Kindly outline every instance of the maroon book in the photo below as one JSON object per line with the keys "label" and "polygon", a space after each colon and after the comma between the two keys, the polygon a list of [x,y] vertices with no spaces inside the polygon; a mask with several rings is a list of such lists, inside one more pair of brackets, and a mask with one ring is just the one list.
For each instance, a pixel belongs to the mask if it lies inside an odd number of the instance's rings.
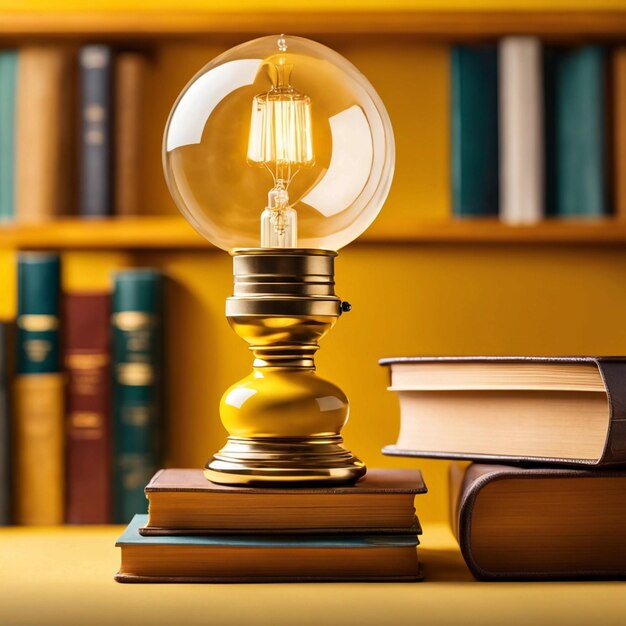
{"label": "maroon book", "polygon": [[65,295],[65,364],[68,378],[67,409],[67,522],[71,524],[105,524],[111,521],[111,449],[110,360],[110,296],[106,293],[72,294]]}

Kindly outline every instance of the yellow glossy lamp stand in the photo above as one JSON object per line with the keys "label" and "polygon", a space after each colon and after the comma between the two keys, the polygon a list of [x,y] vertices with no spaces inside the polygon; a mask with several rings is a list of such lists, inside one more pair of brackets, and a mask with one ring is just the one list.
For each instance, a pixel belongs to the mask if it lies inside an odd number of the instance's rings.
{"label": "yellow glossy lamp stand", "polygon": [[229,434],[227,443],[206,466],[205,475],[210,481],[226,484],[309,483],[348,483],[356,481],[366,473],[365,465],[342,446],[341,429],[348,419],[349,404],[345,394],[334,384],[318,377],[315,372],[314,355],[319,347],[318,342],[332,327],[343,310],[350,308],[334,294],[334,252],[322,250],[288,249],[241,249],[234,252],[234,295],[227,299],[226,312],[229,322],[239,336],[248,342],[255,358],[252,373],[228,389],[221,400],[220,417]]}

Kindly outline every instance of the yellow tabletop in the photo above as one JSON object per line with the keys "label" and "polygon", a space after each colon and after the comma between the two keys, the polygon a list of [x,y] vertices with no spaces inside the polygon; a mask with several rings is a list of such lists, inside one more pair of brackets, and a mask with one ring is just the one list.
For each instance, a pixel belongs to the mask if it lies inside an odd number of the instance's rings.
{"label": "yellow tabletop", "polygon": [[80,626],[115,625],[228,626],[264,625],[271,626],[321,626],[342,625],[377,626],[415,624],[424,626],[473,624],[480,625],[551,625],[626,624],[626,583],[611,582],[539,583],[481,583],[473,581],[465,566],[448,527],[427,526],[420,550],[426,576],[425,582],[409,584],[380,584],[150,585],[120,584],[113,581],[120,557],[114,543],[122,527],[73,528],[69,527],[38,529],[12,528],[0,530],[0,626]]}

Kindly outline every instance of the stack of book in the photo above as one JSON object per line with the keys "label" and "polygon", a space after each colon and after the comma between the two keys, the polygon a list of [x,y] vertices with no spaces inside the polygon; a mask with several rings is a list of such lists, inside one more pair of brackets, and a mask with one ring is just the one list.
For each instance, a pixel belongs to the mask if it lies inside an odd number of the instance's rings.
{"label": "stack of book", "polygon": [[446,357],[385,359],[380,362],[391,367],[391,390],[398,393],[401,410],[401,426],[397,445],[385,447],[384,453],[392,455],[470,460],[473,464],[452,463],[450,474],[450,505],[452,526],[467,564],[477,578],[489,580],[514,579],[616,578],[626,576],[626,545],[623,538],[626,505],[626,358],[590,357]]}
{"label": "stack of book", "polygon": [[350,486],[285,488],[276,487],[262,488],[217,485],[208,481],[200,469],[166,469],[157,473],[145,489],[149,504],[149,515],[136,515],[117,543],[121,550],[121,567],[115,579],[120,582],[230,582],[325,581],[416,581],[421,579],[421,569],[416,548],[421,531],[414,507],[415,495],[427,492],[421,474],[418,470],[372,470],[357,484]]}

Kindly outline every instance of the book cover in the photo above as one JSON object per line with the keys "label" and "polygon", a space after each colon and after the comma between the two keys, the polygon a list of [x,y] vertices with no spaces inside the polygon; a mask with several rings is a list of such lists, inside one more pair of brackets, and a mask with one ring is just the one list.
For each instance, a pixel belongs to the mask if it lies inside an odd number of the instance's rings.
{"label": "book cover", "polygon": [[614,163],[613,170],[615,187],[614,191],[615,201],[615,213],[618,218],[622,219],[626,218],[626,46],[617,46],[613,54],[613,98],[614,136]]}
{"label": "book cover", "polygon": [[544,153],[543,138],[544,125],[543,120],[543,86],[541,41],[535,37],[505,37],[499,43],[499,95],[500,219],[511,224],[523,224],[536,222],[543,218],[544,190],[543,178],[544,170],[543,157]]}
{"label": "book cover", "polygon": [[122,52],[116,55],[115,66],[115,130],[114,135],[115,157],[115,191],[114,214],[119,215],[134,215],[139,213],[140,201],[140,181],[138,174],[141,169],[140,163],[144,109],[143,95],[145,87],[145,74],[147,70],[147,60],[145,55],[137,52]]}
{"label": "book cover", "polygon": [[114,276],[114,287],[112,305],[113,364],[114,498],[114,520],[119,523],[127,522],[135,513],[147,510],[147,503],[143,489],[160,465],[163,410],[161,390],[162,348],[162,276],[158,271],[149,269],[119,270]]}
{"label": "book cover", "polygon": [[79,55],[81,99],[80,103],[81,137],[79,200],[79,212],[84,217],[108,216],[112,213],[112,65],[112,49],[104,45],[87,45],[82,48]]}
{"label": "book cover", "polygon": [[607,213],[606,182],[606,101],[605,52],[602,46],[588,45],[572,49],[554,48],[547,50],[545,70],[546,108],[547,164],[548,197],[547,208],[550,213],[563,217],[586,217],[601,216]]}
{"label": "book cover", "polygon": [[62,47],[33,45],[20,48],[18,69],[15,144],[15,192],[16,216],[21,220],[40,220],[67,213],[70,201],[69,190],[70,177],[68,173],[70,169],[71,140],[68,126],[71,110],[68,100],[72,93],[67,52]]}
{"label": "book cover", "polygon": [[626,578],[626,552],[623,539],[623,520],[626,513],[626,473],[622,470],[579,470],[573,469],[473,464],[464,469],[453,463],[450,472],[450,506],[452,526],[469,569],[479,580],[545,580],[615,578]]}
{"label": "book cover", "polygon": [[106,293],[68,293],[64,299],[64,314],[65,344],[64,357],[67,376],[67,439],[66,462],[67,483],[66,522],[73,524],[107,524],[111,519],[111,451],[110,295]]}
{"label": "book cover", "polygon": [[18,54],[17,50],[0,50],[0,220],[11,220],[15,214],[15,127],[16,105],[17,73]]}
{"label": "book cover", "polygon": [[12,430],[10,404],[10,380],[13,374],[12,362],[14,353],[13,336],[13,323],[0,321],[0,526],[10,524],[12,520],[12,490],[13,484],[12,461]]}
{"label": "book cover", "polygon": [[453,212],[454,216],[482,216],[497,215],[499,191],[498,107],[498,65],[497,48],[493,46],[453,46],[451,55],[451,94],[452,116],[451,124],[452,142],[452,192]]}
{"label": "book cover", "polygon": [[58,255],[45,253],[20,253],[18,260],[17,361],[17,373],[14,392],[15,407],[16,477],[16,522],[22,524],[61,524],[64,518],[64,380],[59,361],[59,328],[60,264]]}

